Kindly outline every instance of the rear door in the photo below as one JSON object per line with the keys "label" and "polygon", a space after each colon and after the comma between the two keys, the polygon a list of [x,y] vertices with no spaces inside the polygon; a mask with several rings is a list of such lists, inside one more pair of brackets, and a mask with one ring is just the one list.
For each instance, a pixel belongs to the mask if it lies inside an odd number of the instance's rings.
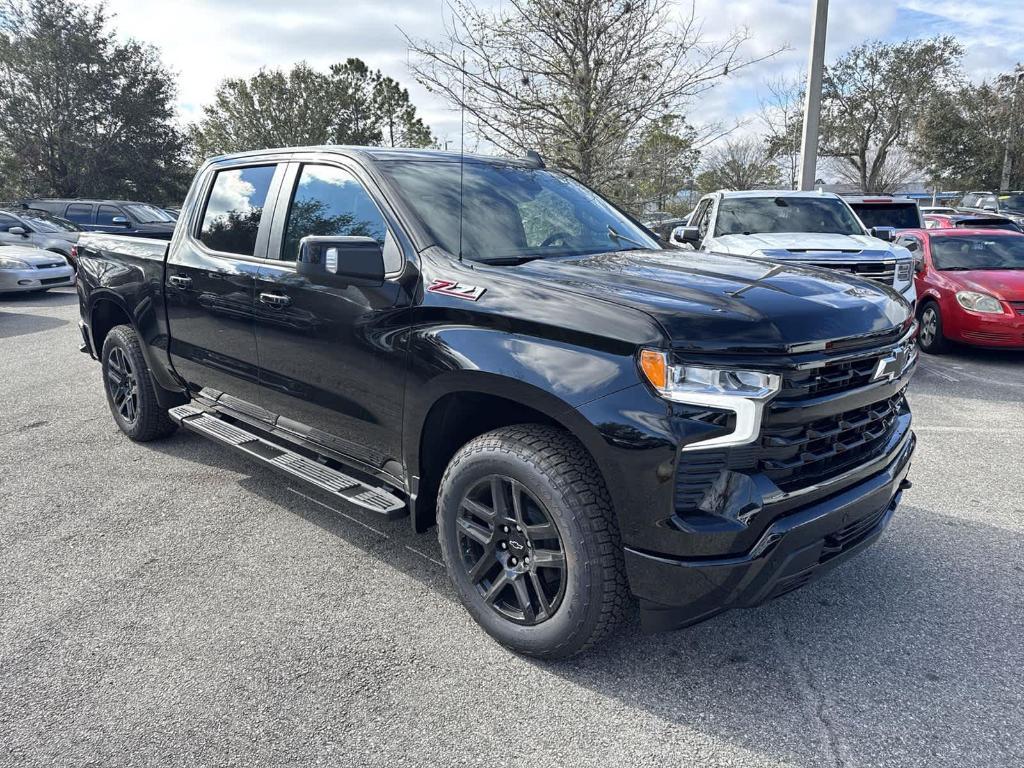
{"label": "rear door", "polygon": [[[277,258],[260,267],[256,289],[256,332],[264,407],[281,416],[278,424],[376,470],[400,458],[405,371],[405,350],[402,333],[409,323],[410,270],[404,270],[406,242],[373,183],[357,167],[332,156],[321,161],[292,164],[282,186],[276,210],[270,255]],[[295,273],[295,263],[300,239],[308,235],[363,235],[375,238],[383,245],[388,276],[380,287],[321,285]]]}
{"label": "rear door", "polygon": [[260,401],[253,312],[255,277],[265,256],[272,217],[272,207],[285,165],[266,161],[259,163],[223,165],[210,168],[203,179],[200,195],[191,207],[186,229],[172,242],[164,276],[172,366],[194,389],[211,388],[255,405]]}
{"label": "rear door", "polygon": [[94,205],[87,203],[70,203],[66,208],[63,217],[79,225],[82,229],[91,231],[95,230],[94,219],[95,214]]}

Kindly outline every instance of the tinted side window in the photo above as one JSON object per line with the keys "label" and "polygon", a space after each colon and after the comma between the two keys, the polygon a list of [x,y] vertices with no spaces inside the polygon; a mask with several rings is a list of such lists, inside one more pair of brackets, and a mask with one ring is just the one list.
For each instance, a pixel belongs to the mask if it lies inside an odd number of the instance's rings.
{"label": "tinted side window", "polygon": [[4,214],[0,214],[0,232],[7,232],[12,226],[21,226],[17,219],[11,216]]}
{"label": "tinted side window", "polygon": [[217,171],[202,222],[199,240],[211,250],[249,256],[254,255],[257,235],[263,211],[275,171],[275,165]]}
{"label": "tinted side window", "polygon": [[383,245],[387,234],[386,224],[381,212],[358,180],[347,171],[332,166],[306,165],[301,170],[289,210],[281,258],[285,261],[296,261],[299,241],[307,235],[371,236]]}
{"label": "tinted side window", "polygon": [[96,224],[101,225],[113,225],[113,217],[125,217],[125,214],[119,209],[113,206],[105,205],[100,205],[97,212],[96,220]]}
{"label": "tinted side window", "polygon": [[703,238],[707,235],[710,223],[713,205],[714,201],[709,199],[703,211],[698,211],[695,215],[695,220],[694,225],[698,227],[701,238]]}
{"label": "tinted side window", "polygon": [[91,223],[93,206],[90,204],[72,204],[67,207],[65,218],[78,223]]}

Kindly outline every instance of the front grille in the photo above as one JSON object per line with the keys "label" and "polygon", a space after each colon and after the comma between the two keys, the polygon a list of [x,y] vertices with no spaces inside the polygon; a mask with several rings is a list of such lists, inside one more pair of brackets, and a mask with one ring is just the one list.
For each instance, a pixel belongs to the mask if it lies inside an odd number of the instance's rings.
{"label": "front grille", "polygon": [[832,363],[818,368],[785,372],[783,376],[782,387],[777,399],[787,400],[798,399],[834,393],[856,388],[870,383],[878,364],[878,356],[872,356],[851,361]]}
{"label": "front grille", "polygon": [[894,280],[896,273],[896,261],[862,262],[841,262],[837,261],[815,262],[807,262],[812,266],[848,273],[861,278],[870,280],[890,286],[894,285]]}
{"label": "front grille", "polygon": [[49,285],[66,282],[70,279],[66,276],[62,277],[41,279],[39,280],[40,284],[45,285]]}
{"label": "front grille", "polygon": [[54,263],[37,264],[35,265],[36,269],[45,269],[58,268],[66,265],[61,262],[52,262]]}
{"label": "front grille", "polygon": [[1009,303],[1012,309],[1019,315],[1024,315],[1024,301],[1011,301]]}
{"label": "front grille", "polygon": [[896,427],[898,418],[904,407],[904,399],[902,392],[894,397],[863,407],[797,426],[775,427],[767,426],[762,430],[758,468],[785,492],[807,486],[834,476],[865,462],[879,453],[885,446]]}
{"label": "front grille", "polygon": [[1019,341],[1024,341],[1024,334],[1017,334],[1012,332],[992,331],[962,331],[963,340],[984,343],[1009,344]]}

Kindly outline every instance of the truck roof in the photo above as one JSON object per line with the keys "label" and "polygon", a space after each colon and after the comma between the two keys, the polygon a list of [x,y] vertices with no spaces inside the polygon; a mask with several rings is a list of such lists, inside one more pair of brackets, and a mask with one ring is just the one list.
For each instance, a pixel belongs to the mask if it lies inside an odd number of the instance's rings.
{"label": "truck roof", "polygon": [[839,197],[833,193],[815,190],[809,190],[805,191],[797,190],[777,190],[764,189],[760,190],[744,190],[740,191],[732,190],[720,190],[715,194],[720,194],[724,197],[735,198],[772,197],[810,197],[814,198],[831,197]]}
{"label": "truck roof", "polygon": [[209,163],[242,158],[297,153],[326,153],[365,158],[373,161],[406,160],[444,162],[460,161],[460,157],[467,162],[499,163],[527,167],[536,167],[536,162],[526,158],[517,158],[493,155],[489,155],[430,149],[400,148],[342,145],[314,145],[298,147],[285,147],[248,151],[221,155],[210,158]]}

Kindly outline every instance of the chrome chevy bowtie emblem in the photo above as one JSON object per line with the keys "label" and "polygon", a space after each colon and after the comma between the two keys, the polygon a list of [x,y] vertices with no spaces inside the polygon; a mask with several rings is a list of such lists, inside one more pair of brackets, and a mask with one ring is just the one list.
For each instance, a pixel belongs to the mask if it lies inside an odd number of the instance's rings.
{"label": "chrome chevy bowtie emblem", "polygon": [[898,377],[903,371],[907,363],[908,352],[905,347],[901,347],[888,355],[880,359],[873,374],[871,381],[887,380],[891,381]]}

